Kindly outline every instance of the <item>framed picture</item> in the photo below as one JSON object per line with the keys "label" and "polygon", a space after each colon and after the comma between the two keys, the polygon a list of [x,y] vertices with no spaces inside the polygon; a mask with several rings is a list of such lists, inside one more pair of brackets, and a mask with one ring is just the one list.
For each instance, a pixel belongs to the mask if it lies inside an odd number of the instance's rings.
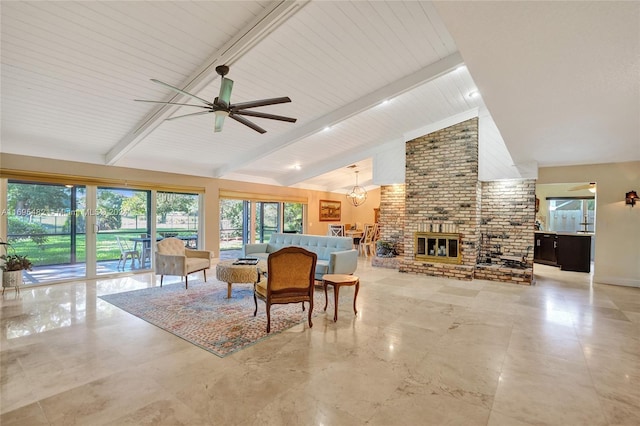
{"label": "framed picture", "polygon": [[323,200],[319,200],[319,221],[331,221],[335,222],[341,220],[341,201]]}

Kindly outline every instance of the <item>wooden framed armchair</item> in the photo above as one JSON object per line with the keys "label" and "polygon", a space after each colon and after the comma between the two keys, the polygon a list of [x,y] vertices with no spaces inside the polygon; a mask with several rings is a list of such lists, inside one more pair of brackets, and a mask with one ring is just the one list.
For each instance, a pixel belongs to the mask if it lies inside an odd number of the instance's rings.
{"label": "wooden framed armchair", "polygon": [[209,269],[211,265],[211,252],[204,250],[195,250],[186,248],[183,241],[177,238],[165,238],[157,243],[156,247],[155,262],[155,273],[161,275],[160,286],[162,286],[164,275],[176,275],[185,277],[185,288],[188,288],[188,274],[196,272],[203,271],[204,275],[204,279],[206,282],[206,269]]}
{"label": "wooden framed armchair", "polygon": [[268,257],[267,281],[263,280],[254,285],[254,301],[255,305],[254,316],[256,316],[258,307],[257,301],[258,297],[266,303],[267,325],[267,333],[270,333],[270,309],[272,304],[302,303],[302,310],[305,311],[304,302],[309,302],[308,323],[312,328],[312,322],[311,318],[313,310],[314,278],[317,259],[317,255],[301,247],[289,246],[272,253]]}

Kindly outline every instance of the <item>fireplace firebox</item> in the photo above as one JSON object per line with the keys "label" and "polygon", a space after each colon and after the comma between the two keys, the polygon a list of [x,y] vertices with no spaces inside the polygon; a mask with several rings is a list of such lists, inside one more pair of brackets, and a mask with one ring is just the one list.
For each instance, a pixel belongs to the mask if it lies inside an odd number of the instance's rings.
{"label": "fireplace firebox", "polygon": [[416,260],[422,260],[442,263],[457,264],[461,264],[460,238],[460,234],[456,233],[438,233],[416,232],[414,240],[414,255]]}

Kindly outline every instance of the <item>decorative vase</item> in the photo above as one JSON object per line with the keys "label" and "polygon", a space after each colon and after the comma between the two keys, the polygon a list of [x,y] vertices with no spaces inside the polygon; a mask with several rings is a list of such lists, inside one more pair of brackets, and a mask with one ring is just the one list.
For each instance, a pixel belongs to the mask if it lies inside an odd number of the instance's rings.
{"label": "decorative vase", "polygon": [[15,271],[3,271],[2,276],[2,287],[6,288],[7,287],[17,287],[21,286],[23,281],[22,270]]}

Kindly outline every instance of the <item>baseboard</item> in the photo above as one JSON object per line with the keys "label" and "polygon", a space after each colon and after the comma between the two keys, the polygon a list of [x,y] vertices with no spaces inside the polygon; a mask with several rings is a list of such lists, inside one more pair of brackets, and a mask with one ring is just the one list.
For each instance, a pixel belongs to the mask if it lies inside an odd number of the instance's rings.
{"label": "baseboard", "polygon": [[625,278],[613,276],[604,276],[594,275],[592,279],[594,283],[615,285],[632,287],[636,287],[640,288],[640,279],[635,279]]}

